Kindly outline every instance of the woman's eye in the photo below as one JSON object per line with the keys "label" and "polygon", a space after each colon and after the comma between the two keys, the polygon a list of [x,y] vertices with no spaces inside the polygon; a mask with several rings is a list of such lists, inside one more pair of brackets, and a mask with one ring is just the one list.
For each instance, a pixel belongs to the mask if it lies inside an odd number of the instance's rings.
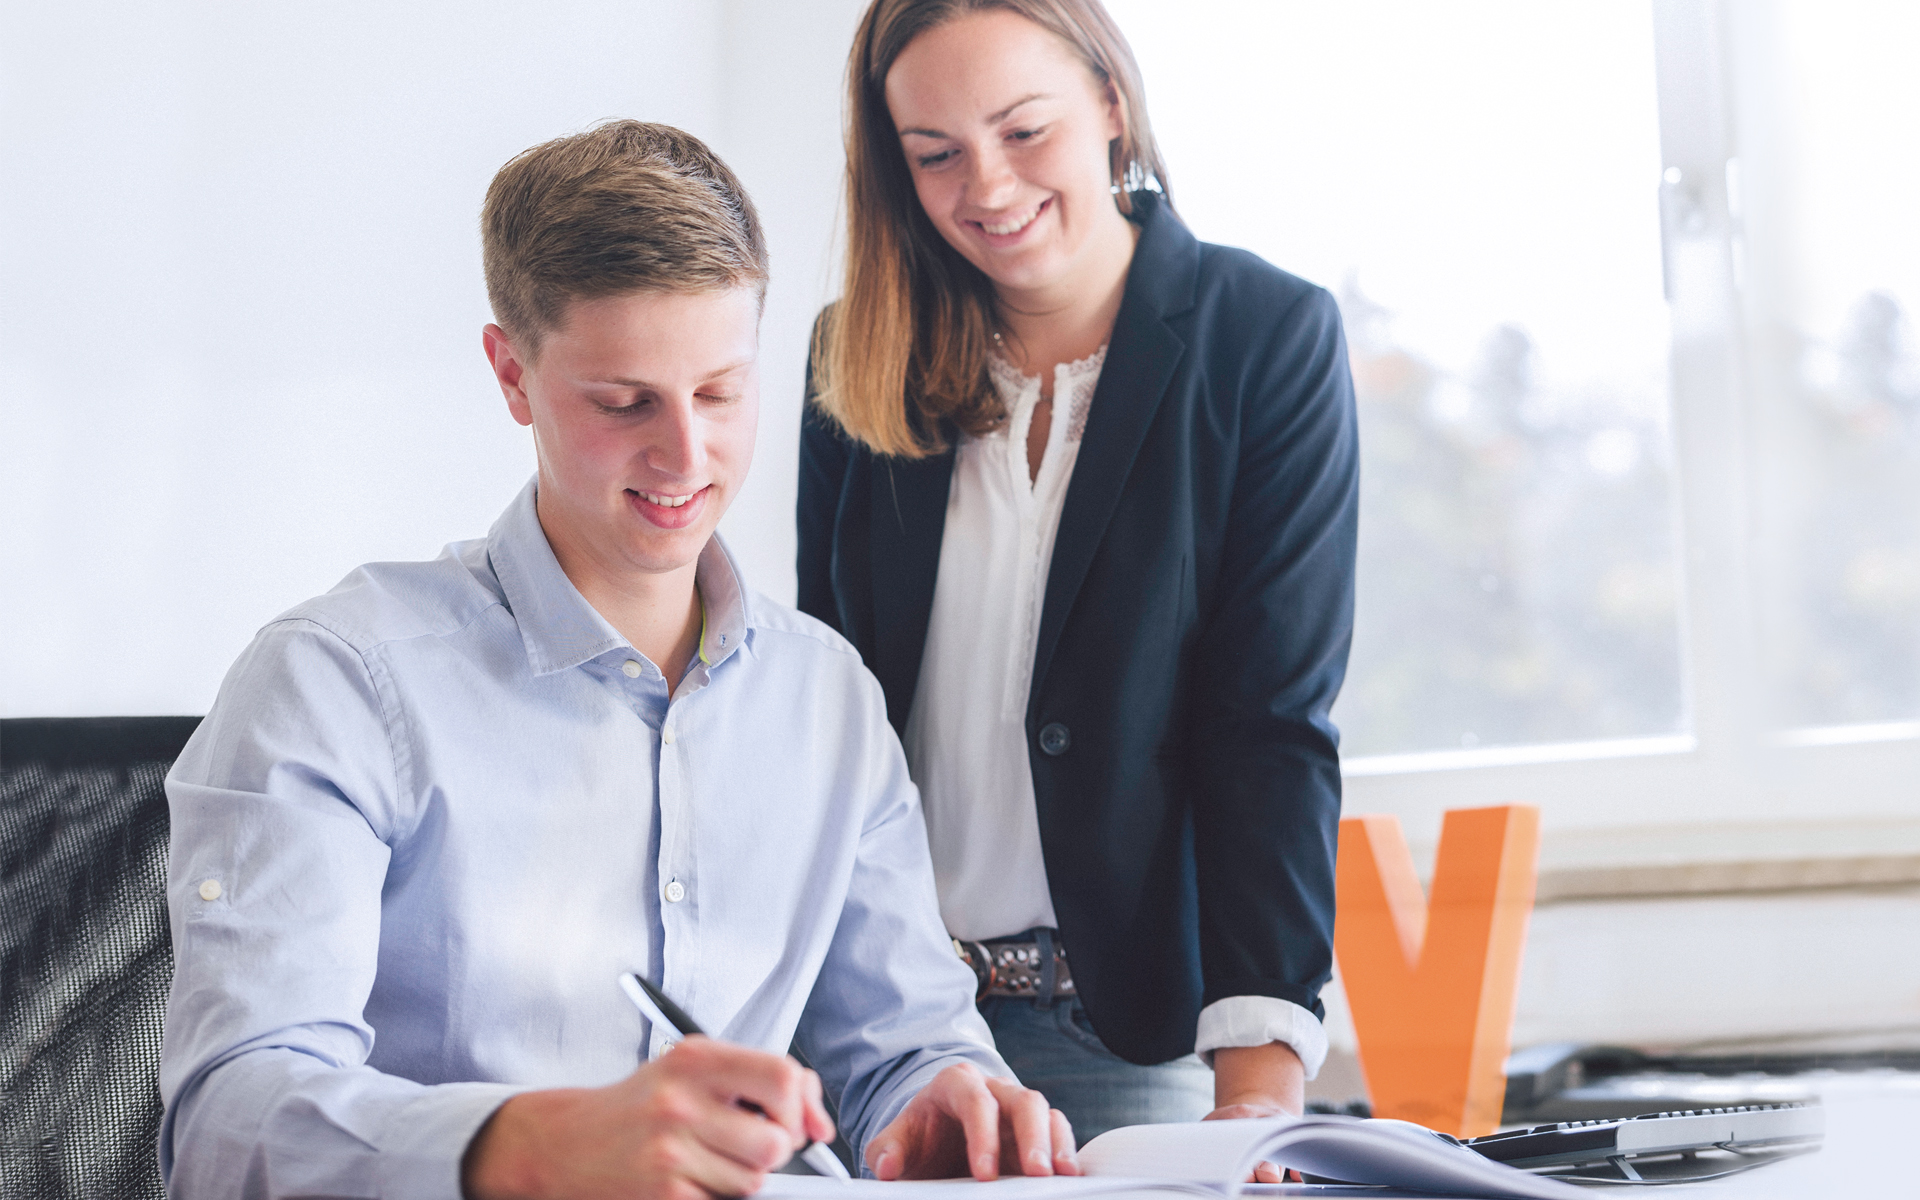
{"label": "woman's eye", "polygon": [[1044,131],[1040,129],[1025,129],[1016,131],[1008,135],[1010,140],[1019,141],[1026,141],[1034,138],[1040,135]]}
{"label": "woman's eye", "polygon": [[955,152],[950,149],[936,154],[919,156],[917,161],[920,168],[925,169],[937,166],[951,159]]}

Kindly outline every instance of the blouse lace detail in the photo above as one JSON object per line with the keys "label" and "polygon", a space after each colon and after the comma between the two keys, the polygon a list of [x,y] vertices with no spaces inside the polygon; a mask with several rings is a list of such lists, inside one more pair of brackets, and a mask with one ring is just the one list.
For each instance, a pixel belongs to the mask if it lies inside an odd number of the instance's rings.
{"label": "blouse lace detail", "polygon": [[[1091,355],[1056,367],[1054,400],[1058,406],[1064,400],[1068,413],[1065,435],[1068,443],[1077,444],[1082,440],[1091,403],[1108,349],[1104,343]],[[997,353],[989,356],[989,374],[1004,404],[1010,413],[1018,407],[1027,389],[1039,390],[1039,376],[1025,374]]]}

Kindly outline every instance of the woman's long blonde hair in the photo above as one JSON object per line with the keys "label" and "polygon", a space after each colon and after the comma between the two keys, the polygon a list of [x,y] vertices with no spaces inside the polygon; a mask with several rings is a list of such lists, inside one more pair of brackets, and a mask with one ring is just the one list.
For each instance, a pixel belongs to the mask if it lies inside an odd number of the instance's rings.
{"label": "woman's long blonde hair", "polygon": [[815,403],[875,454],[917,459],[944,450],[943,420],[973,435],[995,428],[1006,416],[987,375],[996,304],[992,281],[949,245],[925,214],[917,196],[886,101],[884,81],[895,60],[917,36],[965,13],[999,9],[1023,16],[1074,46],[1096,78],[1119,97],[1123,133],[1110,144],[1111,170],[1120,211],[1131,213],[1130,191],[1151,187],[1168,194],[1167,174],[1148,122],[1139,70],[1128,44],[1099,0],[874,0],[857,31],[847,70],[845,282],[841,298],[822,318],[814,333]]}

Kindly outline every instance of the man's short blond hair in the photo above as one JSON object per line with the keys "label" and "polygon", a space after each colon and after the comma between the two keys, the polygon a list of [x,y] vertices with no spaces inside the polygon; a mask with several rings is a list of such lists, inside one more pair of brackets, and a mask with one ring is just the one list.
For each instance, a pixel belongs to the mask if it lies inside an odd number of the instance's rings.
{"label": "man's short blond hair", "polygon": [[670,126],[619,119],[521,152],[499,170],[487,191],[481,222],[486,284],[496,320],[527,355],[536,354],[541,341],[560,326],[570,301],[644,291],[703,292],[750,286],[763,297],[769,270],[764,235],[752,202],[731,169],[698,138]]}

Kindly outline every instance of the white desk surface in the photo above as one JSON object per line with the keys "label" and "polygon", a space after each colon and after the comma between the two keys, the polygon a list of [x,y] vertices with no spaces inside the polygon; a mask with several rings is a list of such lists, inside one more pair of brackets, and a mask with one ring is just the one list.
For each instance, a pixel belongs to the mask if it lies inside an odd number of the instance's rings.
{"label": "white desk surface", "polygon": [[[1699,1183],[1646,1186],[1584,1185],[1594,1200],[1885,1200],[1920,1200],[1920,1074],[1882,1071],[1850,1073],[1818,1072],[1792,1078],[1818,1094],[1826,1109],[1826,1136],[1821,1150],[1722,1179]],[[1364,1195],[1361,1189],[1323,1189],[1284,1186],[1248,1189],[1248,1193],[1290,1200],[1307,1200],[1317,1192],[1323,1199],[1336,1190],[1347,1194],[1341,1200]]]}
{"label": "white desk surface", "polygon": [[[1822,1099],[1826,1114],[1826,1136],[1821,1150],[1718,1180],[1641,1186],[1582,1185],[1595,1200],[1887,1200],[1920,1200],[1920,1074],[1883,1071],[1854,1073],[1818,1072],[1791,1078],[1796,1094],[1804,1084]],[[1365,1196],[1361,1189],[1325,1189],[1286,1185],[1248,1188],[1250,1196],[1290,1200],[1327,1199],[1335,1190],[1344,1194],[1338,1200]]]}
{"label": "white desk surface", "polygon": [[1821,1095],[1826,1108],[1827,1134],[1821,1151],[1708,1184],[1663,1186],[1656,1189],[1606,1188],[1604,1195],[1653,1194],[1664,1200],[1680,1200],[1684,1197],[1722,1197],[1726,1200],[1876,1200],[1881,1197],[1909,1200],[1920,1196],[1920,1073],[1873,1072],[1818,1074],[1803,1077]]}

